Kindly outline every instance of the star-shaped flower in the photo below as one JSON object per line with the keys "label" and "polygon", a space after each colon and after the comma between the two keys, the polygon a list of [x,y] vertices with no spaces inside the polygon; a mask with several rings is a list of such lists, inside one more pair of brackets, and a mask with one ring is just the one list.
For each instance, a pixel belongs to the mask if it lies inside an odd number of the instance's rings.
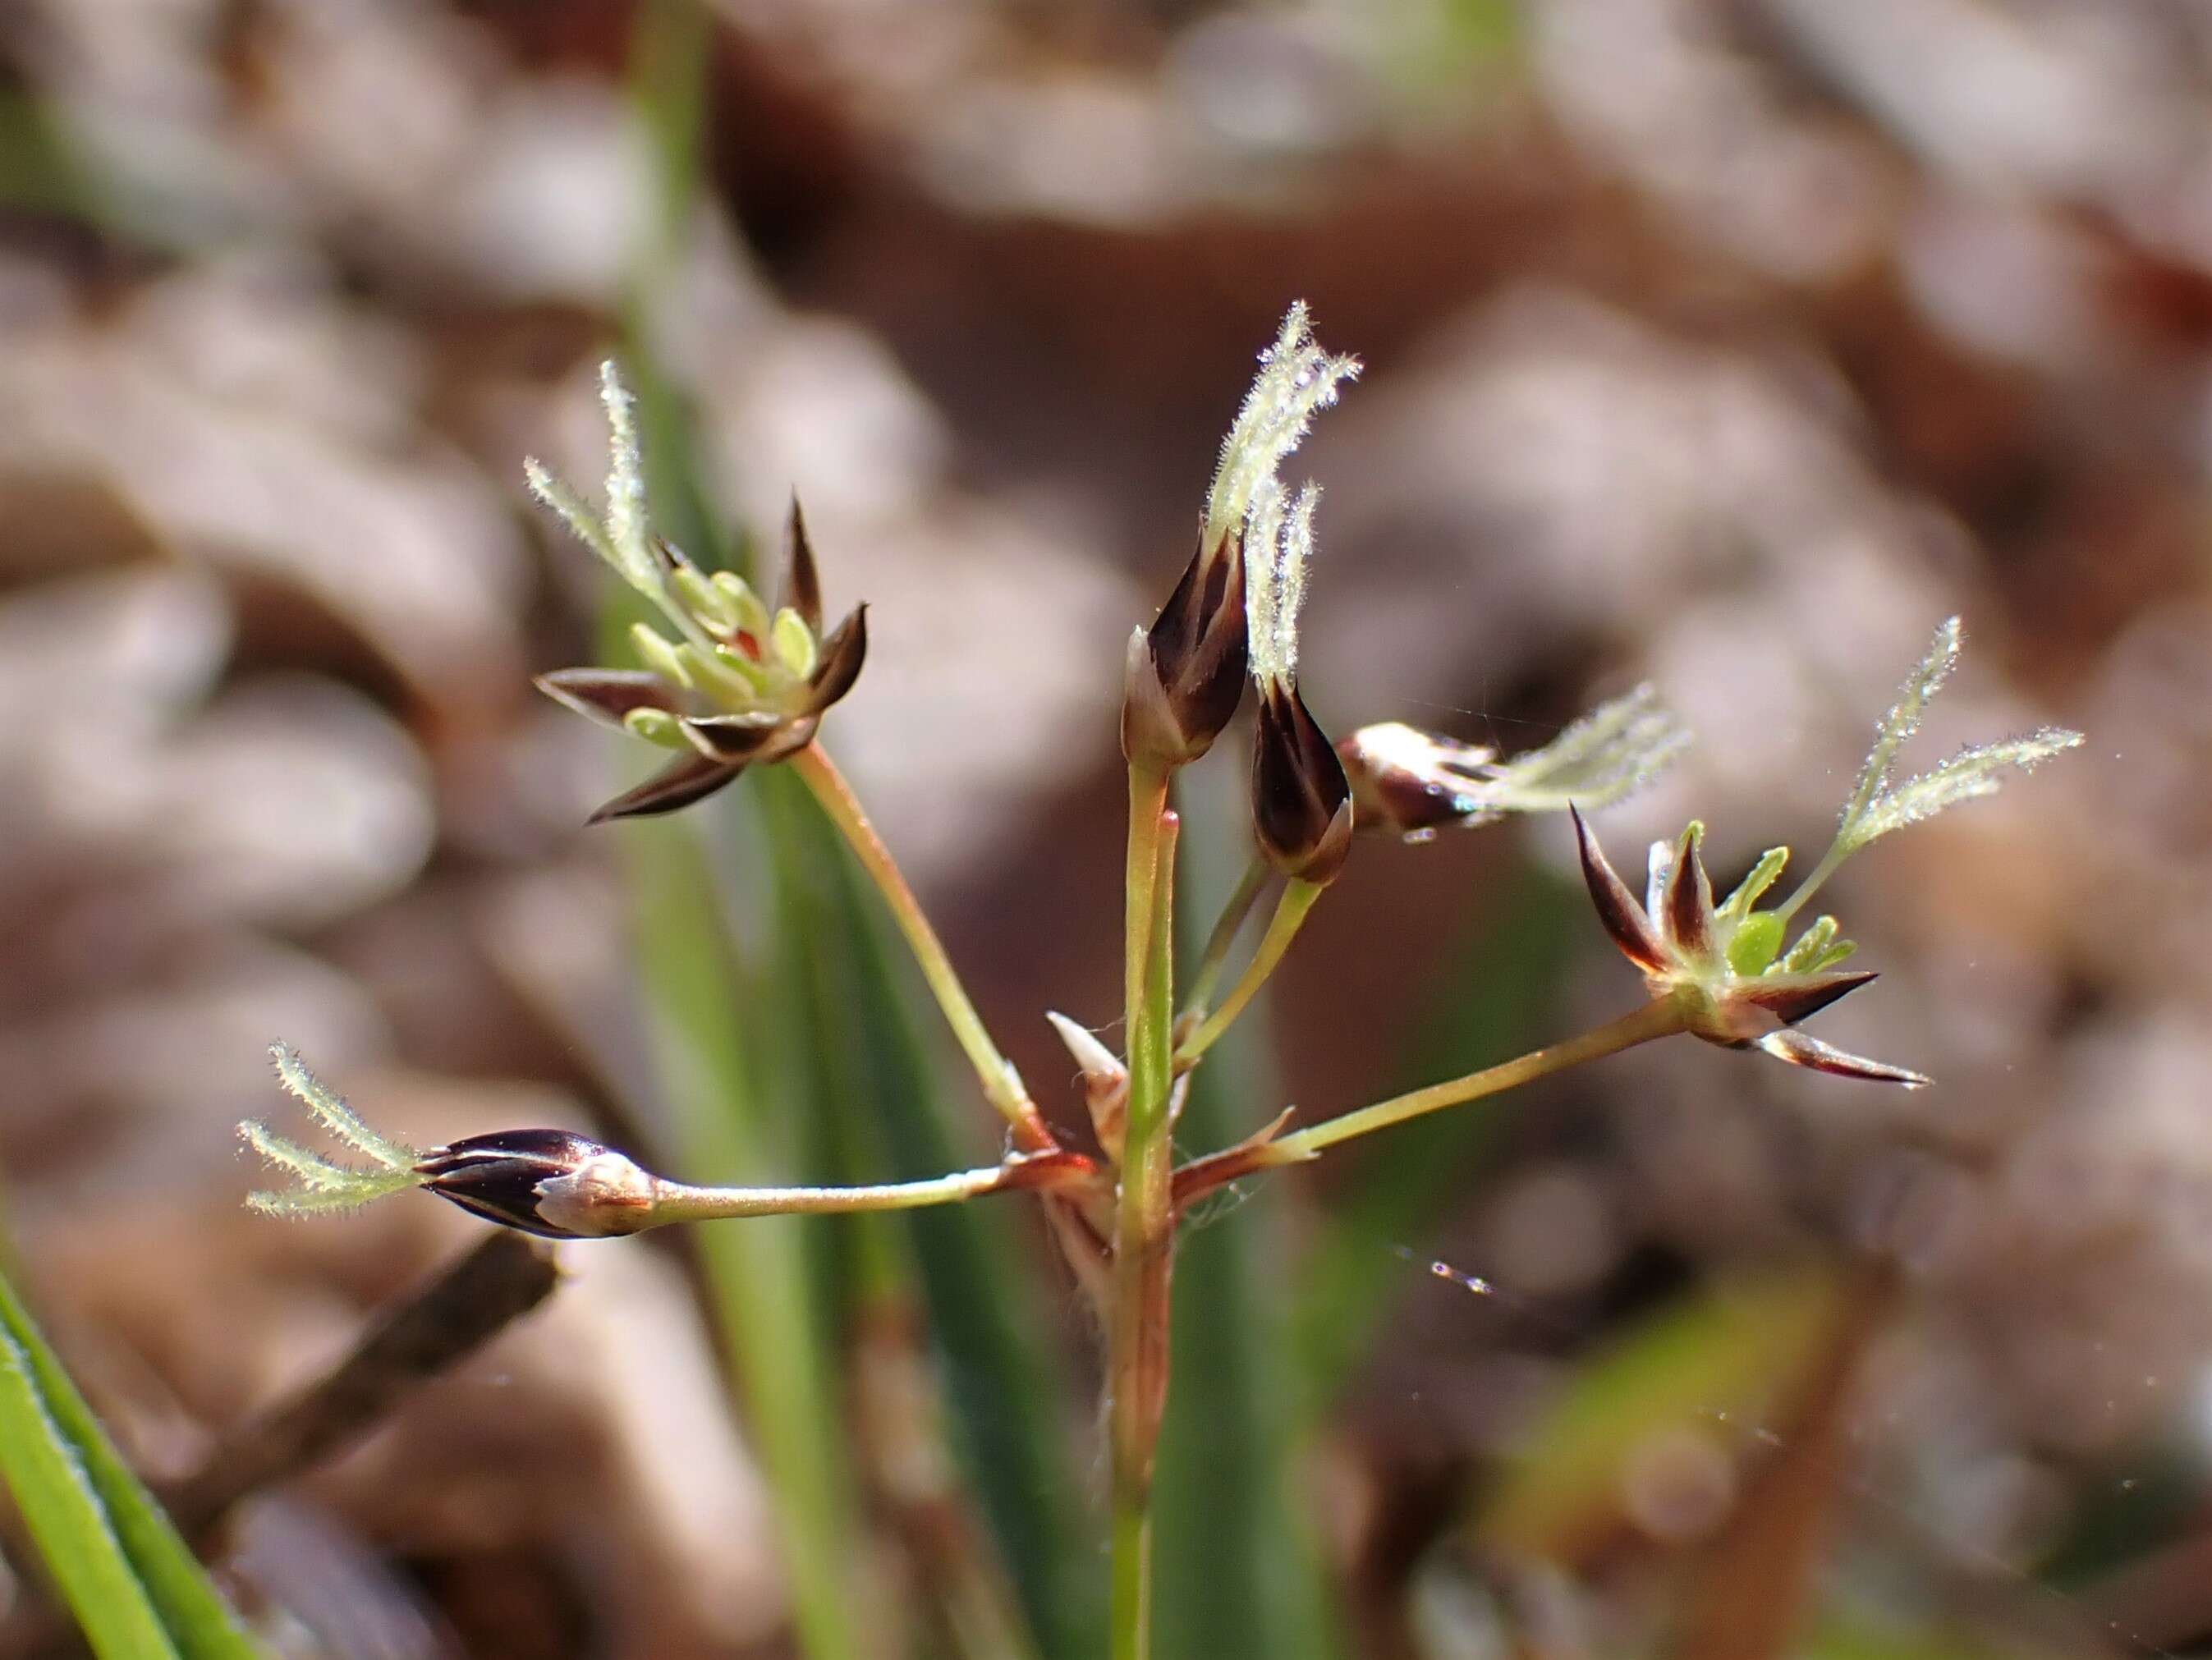
{"label": "star-shaped flower", "polygon": [[1785,1061],[1825,1072],[1919,1087],[1931,1080],[1917,1072],[1849,1054],[1794,1029],[1797,1023],[1876,977],[1873,971],[1834,969],[1856,946],[1838,939],[1833,917],[1819,918],[1786,953],[1779,951],[1784,927],[1779,913],[1751,909],[1781,871],[1788,850],[1771,850],[1722,904],[1716,906],[1699,849],[1704,826],[1692,822],[1675,844],[1654,844],[1647,897],[1641,903],[1613,867],[1578,808],[1572,809],[1585,879],[1603,924],[1621,952],[1643,971],[1653,997],[1674,1001],[1692,1034],[1728,1048],[1755,1047]]}
{"label": "star-shaped flower", "polygon": [[1832,916],[1820,916],[1784,952],[1784,942],[1794,915],[1845,860],[1884,835],[1996,790],[2010,771],[2027,771],[2082,742],[2081,734],[2056,727],[1961,751],[1925,774],[1895,781],[1895,759],[1958,660],[1962,639],[1959,618],[1945,621],[1883,720],[1828,850],[1790,898],[1771,910],[1755,909],[1788,861],[1787,848],[1768,849],[1735,891],[1717,907],[1699,850],[1704,826],[1693,821],[1676,842],[1652,845],[1646,897],[1641,903],[1612,867],[1578,808],[1572,809],[1585,879],[1602,922],[1618,946],[1643,971],[1654,998],[1673,1001],[1692,1034],[1729,1048],[1755,1047],[1784,1061],[1829,1073],[1920,1087],[1930,1081],[1917,1072],[1850,1055],[1796,1030],[1796,1024],[1875,977],[1872,972],[1835,968],[1855,951]]}
{"label": "star-shaped flower", "polygon": [[749,765],[781,760],[811,743],[823,712],[853,689],[866,650],[865,606],[854,609],[825,637],[818,575],[800,509],[793,500],[787,532],[787,572],[781,605],[772,613],[741,576],[728,571],[704,572],[649,527],[632,398],[611,362],[602,368],[601,392],[611,435],[605,509],[599,514],[533,459],[525,466],[531,489],[628,583],[657,609],[677,636],[641,622],[630,632],[642,669],[579,668],[540,677],[538,687],[564,704],[679,753],[678,758],[640,786],[597,809],[591,820],[673,812],[721,788]]}
{"label": "star-shaped flower", "polygon": [[639,623],[631,635],[647,669],[576,668],[541,676],[539,689],[572,708],[680,753],[678,758],[645,782],[597,809],[591,821],[672,812],[720,789],[749,765],[780,761],[811,741],[823,712],[853,689],[866,649],[865,607],[858,607],[823,637],[818,579],[801,511],[794,500],[789,521],[783,604],[773,615],[742,579],[727,571],[704,575],[667,544],[655,544],[674,592],[702,639],[674,642],[647,624]]}

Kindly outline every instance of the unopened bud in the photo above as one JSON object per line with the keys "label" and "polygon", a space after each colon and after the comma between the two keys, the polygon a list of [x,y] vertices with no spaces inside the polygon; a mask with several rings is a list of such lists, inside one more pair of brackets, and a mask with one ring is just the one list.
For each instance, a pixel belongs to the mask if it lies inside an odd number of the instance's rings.
{"label": "unopened bud", "polygon": [[1189,763],[1203,756],[1234,716],[1243,695],[1249,657],[1243,531],[1239,526],[1208,545],[1204,538],[1151,630],[1139,630],[1131,641],[1122,718],[1122,747],[1128,761],[1164,770]]}
{"label": "unopened bud", "polygon": [[625,1155],[572,1131],[525,1128],[467,1137],[428,1153],[415,1169],[427,1189],[488,1220],[550,1238],[573,1239],[627,1236],[651,1225],[659,1181]]}
{"label": "unopened bud", "polygon": [[1101,1147],[1118,1164],[1121,1157],[1129,1085],[1127,1066],[1087,1029],[1057,1012],[1048,1012],[1047,1016],[1080,1069],[1086,1104]]}
{"label": "unopened bud", "polygon": [[1262,689],[1254,757],[1252,804],[1255,832],[1261,850],[1277,868],[1293,879],[1319,885],[1334,880],[1348,852],[1354,823],[1350,786],[1335,750],[1306,708],[1295,684],[1273,680]]}
{"label": "unopened bud", "polygon": [[1494,772],[1495,750],[1463,744],[1396,721],[1364,727],[1340,743],[1337,750],[1352,792],[1360,830],[1423,840],[1447,824],[1480,824],[1499,815],[1486,806],[1473,787]]}

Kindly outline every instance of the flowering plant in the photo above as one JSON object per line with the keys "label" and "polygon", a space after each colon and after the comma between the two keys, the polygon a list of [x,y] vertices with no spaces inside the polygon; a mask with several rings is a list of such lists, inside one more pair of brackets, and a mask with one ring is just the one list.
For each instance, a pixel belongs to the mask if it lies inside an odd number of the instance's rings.
{"label": "flowering plant", "polygon": [[[565,670],[539,682],[554,698],[675,753],[663,771],[599,809],[595,819],[670,812],[702,800],[750,768],[787,763],[811,792],[882,895],[1005,1130],[1003,1156],[986,1166],[866,1187],[701,1187],[661,1177],[624,1153],[568,1131],[498,1128],[432,1150],[410,1148],[370,1129],[280,1046],[280,1080],[362,1164],[329,1160],[257,1122],[242,1133],[295,1185],[251,1201],[280,1216],[319,1213],[420,1187],[494,1223],[564,1240],[603,1237],[715,1218],[916,1208],[1018,1190],[1035,1195],[1105,1333],[1112,1549],[1111,1652],[1126,1660],[1148,1652],[1152,1485],[1170,1373],[1169,1317],[1175,1237],[1193,1204],[1233,1181],[1649,1041],[1685,1033],[1841,1076],[1923,1086],[1922,1073],[1845,1054],[1799,1031],[1800,1022],[1875,976],[1840,966],[1853,949],[1825,915],[1788,939],[1794,917],[1842,861],[1887,832],[1984,794],[2081,740],[2057,728],[1966,751],[1923,775],[1894,782],[1893,763],[1960,654],[1959,623],[1946,622],[1885,720],[1828,851],[1786,902],[1762,909],[1788,856],[1777,848],[1717,903],[1696,824],[1652,849],[1641,900],[1612,868],[1583,815],[1621,798],[1674,758],[1688,737],[1649,686],[1598,708],[1540,750],[1514,758],[1396,723],[1364,727],[1334,744],[1306,703],[1299,677],[1299,623],[1317,535],[1318,487],[1285,488],[1280,467],[1359,366],[1322,350],[1299,304],[1267,350],[1221,452],[1189,562],[1156,619],[1131,635],[1119,729],[1128,781],[1121,1052],[1062,1014],[1050,1016],[1081,1071],[1092,1135],[1077,1146],[1048,1124],[986,1029],[928,919],[821,742],[825,713],[856,687],[866,651],[863,608],[826,633],[816,562],[797,506],[788,521],[783,599],[773,611],[732,574],[703,571],[651,530],[629,396],[610,365],[601,385],[613,442],[603,511],[530,463],[531,487],[669,626],[632,630],[635,666]],[[1286,1111],[1234,1144],[1177,1164],[1170,1135],[1194,1073],[1263,987],[1366,830],[1422,841],[1445,827],[1567,811],[1601,924],[1645,977],[1646,1001],[1615,1021],[1530,1054],[1293,1129]],[[1187,976],[1174,959],[1178,775],[1230,731],[1250,681],[1257,703],[1249,775],[1253,859]],[[1280,881],[1270,917],[1227,990],[1220,988],[1261,897]]]}

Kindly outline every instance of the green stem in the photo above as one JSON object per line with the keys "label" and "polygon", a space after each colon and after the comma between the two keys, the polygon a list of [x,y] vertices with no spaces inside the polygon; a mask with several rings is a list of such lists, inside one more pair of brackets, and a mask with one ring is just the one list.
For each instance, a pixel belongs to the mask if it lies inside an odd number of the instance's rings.
{"label": "green stem", "polygon": [[1018,1072],[996,1048],[925,912],[845,778],[818,743],[811,743],[791,757],[790,763],[842,833],[883,896],[962,1049],[979,1078],[987,1100],[1011,1125],[1017,1146],[1033,1151],[1051,1147],[1054,1141]]}
{"label": "green stem", "polygon": [[1293,879],[1286,885],[1255,954],[1218,1010],[1211,1015],[1175,1050],[1174,1063],[1176,1070],[1186,1070],[1232,1025],[1279,964],[1322,889],[1321,885]]}
{"label": "green stem", "polygon": [[1139,1494],[1133,1503],[1126,1504],[1117,1498],[1112,1519],[1111,1605],[1112,1608],[1111,1660],[1147,1660],[1152,1608],[1151,1517],[1148,1495]]}
{"label": "green stem", "polygon": [[1185,994],[1186,1014],[1204,1018],[1236,939],[1272,873],[1267,860],[1255,855],[1248,864],[1235,891],[1231,893],[1206,941],[1194,976]]}
{"label": "green stem", "polygon": [[1671,1000],[1647,1003],[1628,1015],[1577,1037],[1528,1054],[1492,1067],[1388,1099],[1280,1138],[1258,1152],[1253,1168],[1297,1162],[1338,1143],[1386,1128],[1424,1115],[1494,1094],[1686,1029],[1684,1014]]}
{"label": "green stem", "polygon": [[1108,1381],[1112,1499],[1111,1652],[1115,1660],[1146,1660],[1150,1639],[1150,1501],[1153,1456],[1167,1388],[1170,1252],[1173,1225],[1169,1098],[1172,1085],[1172,906],[1176,818],[1167,807],[1167,775],[1132,765],[1126,889],[1127,1057],[1130,1074],[1109,1291]]}

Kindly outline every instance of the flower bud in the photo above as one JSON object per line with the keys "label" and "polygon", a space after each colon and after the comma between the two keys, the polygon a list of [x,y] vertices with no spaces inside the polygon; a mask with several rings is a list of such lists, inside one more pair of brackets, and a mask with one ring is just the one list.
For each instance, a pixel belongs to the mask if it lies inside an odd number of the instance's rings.
{"label": "flower bud", "polygon": [[1128,761],[1163,770],[1190,763],[1203,756],[1234,716],[1242,698],[1248,660],[1243,531],[1240,526],[1221,536],[1210,548],[1203,540],[1150,630],[1139,630],[1131,642],[1122,717],[1122,747]]}
{"label": "flower bud", "polygon": [[1485,806],[1475,786],[1495,773],[1496,751],[1492,748],[1466,745],[1396,721],[1363,727],[1338,745],[1338,753],[1352,787],[1360,830],[1424,841],[1446,824],[1475,825],[1496,819],[1502,811]]}
{"label": "flower bud", "polygon": [[1308,711],[1294,683],[1271,681],[1262,688],[1254,757],[1252,803],[1255,833],[1264,854],[1285,875],[1317,885],[1334,880],[1348,852],[1354,823],[1350,786],[1334,747]]}
{"label": "flower bud", "polygon": [[1446,824],[1471,828],[1493,823],[1505,815],[1603,806],[1627,796],[1662,771],[1690,740],[1688,732],[1646,684],[1600,705],[1571,724],[1543,746],[1501,762],[1495,750],[1394,721],[1364,727],[1340,743],[1338,751],[1351,781],[1360,831],[1397,835],[1410,842],[1427,841]]}
{"label": "flower bud", "polygon": [[553,1239],[574,1239],[625,1236],[651,1225],[659,1181],[625,1155],[571,1131],[526,1128],[467,1137],[430,1152],[414,1168],[427,1189],[490,1221]]}

